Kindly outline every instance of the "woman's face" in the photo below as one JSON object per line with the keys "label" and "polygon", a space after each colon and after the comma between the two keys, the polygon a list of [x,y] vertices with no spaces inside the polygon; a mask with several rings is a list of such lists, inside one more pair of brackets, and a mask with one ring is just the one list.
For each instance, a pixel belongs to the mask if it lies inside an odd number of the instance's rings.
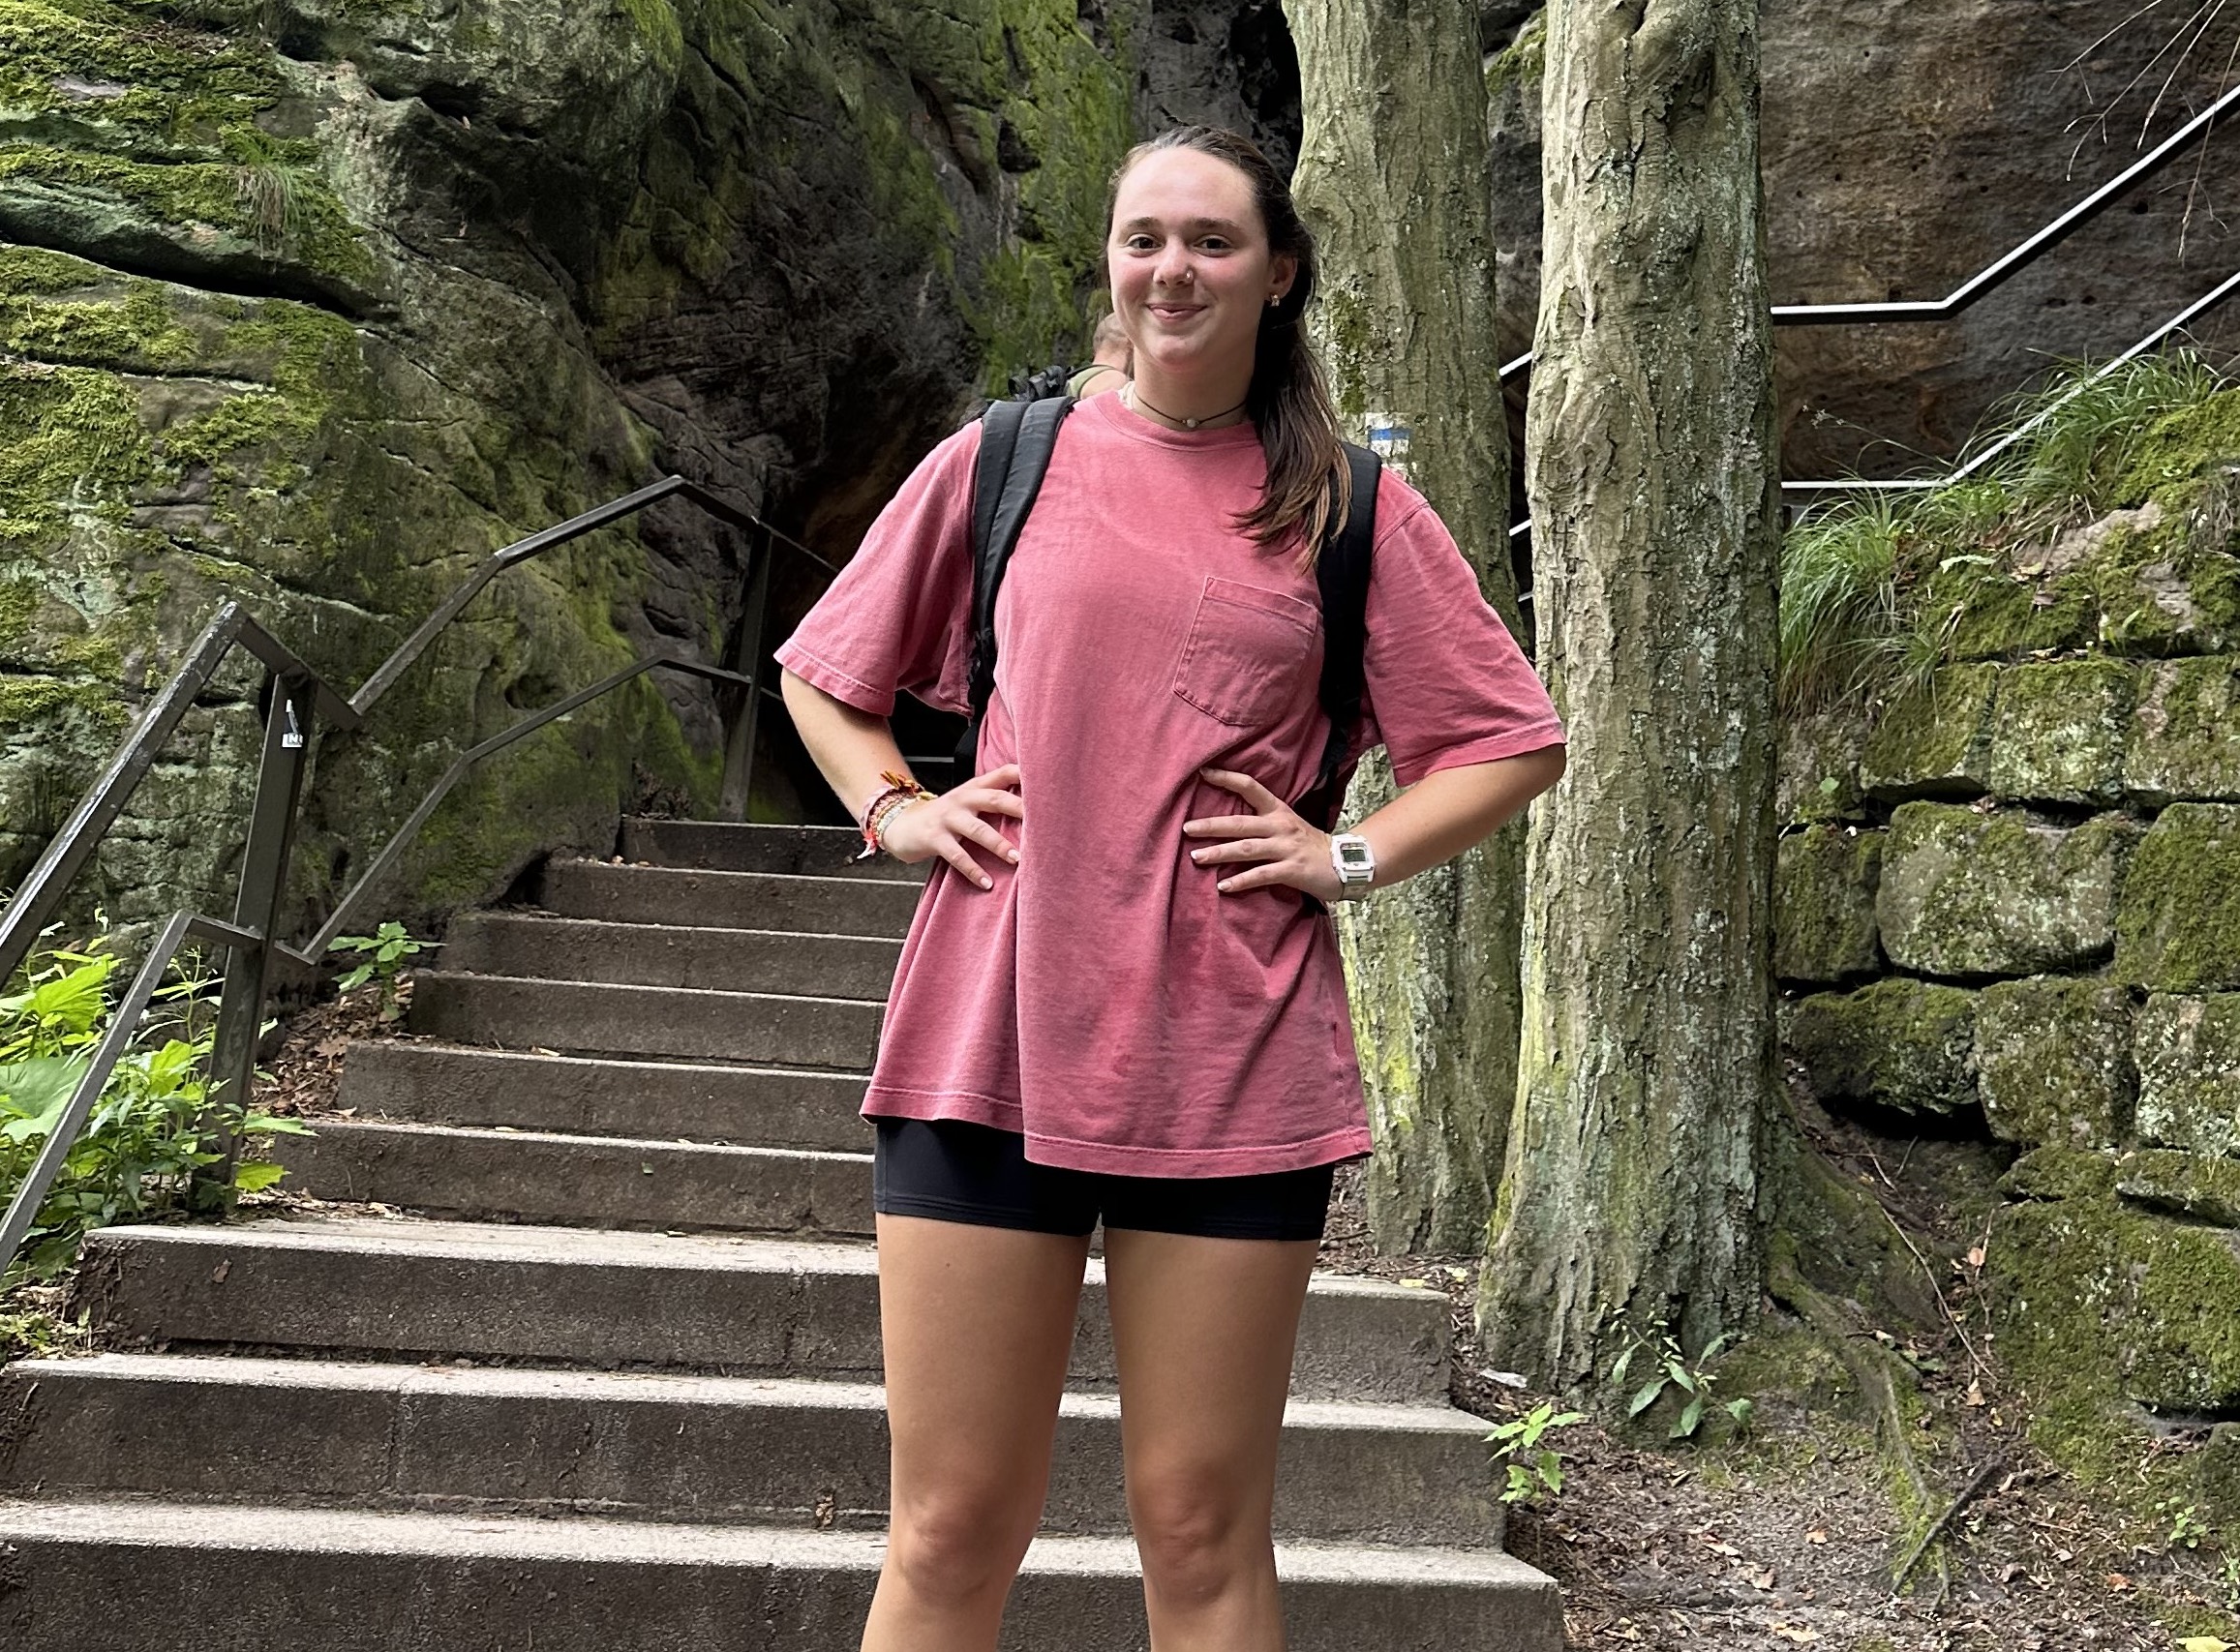
{"label": "woman's face", "polygon": [[1287,291],[1296,274],[1296,258],[1271,255],[1250,180],[1243,171],[1225,161],[1190,148],[1157,150],[1136,163],[1123,177],[1117,193],[1107,246],[1109,280],[1116,314],[1135,346],[1136,375],[1182,379],[1249,378],[1261,318],[1271,299]]}

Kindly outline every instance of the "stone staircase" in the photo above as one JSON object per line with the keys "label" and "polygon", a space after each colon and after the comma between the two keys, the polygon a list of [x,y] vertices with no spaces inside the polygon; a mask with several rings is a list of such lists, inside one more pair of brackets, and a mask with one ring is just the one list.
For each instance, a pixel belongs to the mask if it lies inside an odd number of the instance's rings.
{"label": "stone staircase", "polygon": [[[879,1562],[888,1494],[866,1127],[855,1115],[919,876],[885,860],[853,866],[847,830],[627,822],[622,860],[550,864],[535,911],[466,914],[413,995],[412,1028],[439,1042],[368,1041],[348,1051],[339,1118],[287,1148],[290,1186],[318,1197],[395,1205],[410,1215],[108,1228],[87,1242],[80,1290],[111,1353],[18,1363],[0,1374],[0,1644],[20,1652],[148,1652],[232,1642],[306,1652],[853,1652]],[[1446,1405],[1446,1305],[1433,1294],[1336,1276],[1315,1278],[1301,1331],[1277,1514],[1294,1652],[1559,1652],[1562,1637],[1554,1582],[1506,1555],[1482,1423]],[[1003,1645],[1039,1652],[1129,1652],[1147,1643],[1121,1492],[1118,1416],[1098,1262],[1092,1259],[1044,1524],[1014,1596]]]}

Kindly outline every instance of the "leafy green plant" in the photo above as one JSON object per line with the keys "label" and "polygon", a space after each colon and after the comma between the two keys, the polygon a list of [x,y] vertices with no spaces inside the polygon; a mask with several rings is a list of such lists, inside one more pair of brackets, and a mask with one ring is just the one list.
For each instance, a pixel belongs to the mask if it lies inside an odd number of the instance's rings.
{"label": "leafy green plant", "polygon": [[1628,1325],[1620,1316],[1618,1329],[1632,1339],[1613,1363],[1609,1378],[1614,1387],[1625,1384],[1636,1356],[1646,1353],[1653,1364],[1655,1374],[1629,1397],[1625,1414],[1628,1420],[1639,1418],[1670,1391],[1684,1397],[1680,1414],[1669,1434],[1672,1439],[1694,1439],[1710,1410],[1720,1410],[1730,1418],[1737,1433],[1748,1430],[1753,1415],[1753,1402],[1744,1396],[1719,1399],[1710,1363],[1735,1339],[1730,1333],[1717,1336],[1692,1360],[1662,1319],[1653,1321],[1647,1335]]}
{"label": "leafy green plant", "polygon": [[1507,1484],[1499,1498],[1504,1503],[1523,1503],[1559,1494],[1563,1485],[1562,1459],[1557,1451],[1540,1443],[1552,1431],[1585,1421],[1585,1414],[1574,1411],[1557,1412],[1551,1402],[1542,1401],[1523,1416],[1497,1426],[1485,1438],[1495,1446],[1494,1460],[1505,1468]]}
{"label": "leafy green plant", "polygon": [[373,936],[342,936],[331,942],[329,951],[358,954],[359,961],[337,981],[339,991],[350,992],[372,980],[380,983],[380,1021],[394,1021],[403,1012],[397,990],[400,976],[411,958],[439,945],[414,940],[398,921],[383,921]]}
{"label": "leafy green plant", "polygon": [[2182,1548],[2195,1552],[2214,1535],[2210,1527],[2200,1520],[2198,1507],[2175,1497],[2158,1499],[2153,1507],[2157,1517],[2169,1520],[2169,1528],[2164,1540],[2165,1547],[2172,1549]]}
{"label": "leafy green plant", "polygon": [[[111,1072],[38,1212],[8,1278],[50,1279],[70,1264],[85,1230],[185,1207],[197,1173],[222,1160],[219,1129],[252,1140],[279,1133],[310,1133],[303,1126],[233,1104],[207,1106],[207,1065],[215,1036],[217,980],[192,956],[175,960],[134,1044]],[[52,944],[27,961],[12,992],[0,997],[0,1201],[14,1197],[91,1066],[92,1050],[106,1034],[121,966],[105,931],[85,945]],[[280,1165],[244,1158],[236,1164],[231,1189],[255,1192],[280,1180]]]}

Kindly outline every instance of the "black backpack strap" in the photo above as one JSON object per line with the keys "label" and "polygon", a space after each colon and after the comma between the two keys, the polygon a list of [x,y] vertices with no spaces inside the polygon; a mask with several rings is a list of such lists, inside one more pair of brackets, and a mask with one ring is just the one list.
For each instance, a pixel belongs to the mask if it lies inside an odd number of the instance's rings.
{"label": "black backpack strap", "polygon": [[1345,444],[1350,478],[1350,496],[1347,518],[1317,558],[1325,641],[1318,697],[1331,725],[1315,783],[1293,807],[1298,814],[1327,831],[1335,825],[1344,801],[1339,775],[1365,696],[1366,608],[1374,549],[1377,495],[1382,470],[1381,460],[1369,449],[1348,443]]}
{"label": "black backpack strap", "polygon": [[1062,395],[1030,401],[1005,400],[992,403],[983,417],[981,443],[976,463],[972,539],[974,569],[973,637],[968,683],[969,722],[956,750],[959,781],[977,771],[979,737],[993,688],[996,659],[995,600],[1009,559],[1045,474],[1061,423],[1075,404],[1071,397]]}

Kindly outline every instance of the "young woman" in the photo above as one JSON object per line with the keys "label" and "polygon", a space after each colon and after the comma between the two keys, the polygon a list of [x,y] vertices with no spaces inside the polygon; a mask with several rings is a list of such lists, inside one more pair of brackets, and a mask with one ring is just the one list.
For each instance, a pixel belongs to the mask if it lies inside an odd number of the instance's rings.
{"label": "young woman", "polygon": [[[1317,280],[1315,250],[1282,179],[1246,138],[1189,127],[1134,150],[1116,177],[1106,250],[1114,306],[1135,352],[1132,386],[1083,403],[1069,416],[998,597],[999,673],[974,776],[941,796],[881,800],[884,775],[908,776],[887,722],[897,687],[961,711],[970,658],[970,512],[978,427],[950,437],[923,463],[778,656],[788,706],[825,776],[891,856],[936,864],[905,943],[863,1112],[876,1122],[875,1195],[893,1462],[891,1541],[862,1644],[865,1652],[991,1652],[1007,1594],[1040,1518],[1090,1231],[1102,1216],[1127,1487],[1156,1652],[1276,1652],[1284,1645],[1271,1535],[1274,1472],[1295,1333],[1336,1163],[1367,1153],[1368,1134],[1333,921],[1304,897],[1345,897],[1327,835],[1286,804],[1311,786],[1328,727],[1317,699],[1320,609],[1312,559],[1347,473],[1333,412],[1300,322]],[[1559,775],[1561,731],[1549,702],[1434,512],[1389,471],[1378,488],[1360,752],[1381,740],[1405,792],[1353,828],[1372,849],[1377,888],[1450,858],[1497,828]]]}

